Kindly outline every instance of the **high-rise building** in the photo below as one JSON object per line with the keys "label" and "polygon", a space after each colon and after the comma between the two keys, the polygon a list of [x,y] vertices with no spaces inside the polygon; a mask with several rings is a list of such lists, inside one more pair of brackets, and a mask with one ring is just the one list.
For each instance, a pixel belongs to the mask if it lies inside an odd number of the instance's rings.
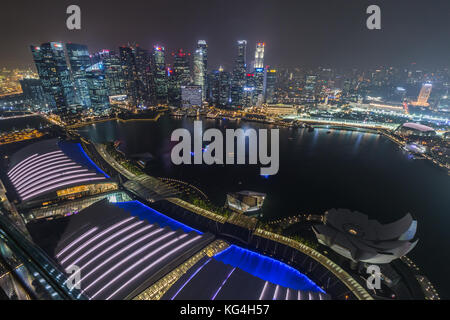
{"label": "high-rise building", "polygon": [[189,62],[190,53],[185,52],[183,49],[179,49],[176,53],[173,54],[174,58],[173,69],[175,77],[176,77],[179,84],[184,86],[190,84],[191,80],[190,67],[190,60]]}
{"label": "high-rise building", "polygon": [[264,61],[264,57],[265,43],[259,42],[256,46],[255,54],[254,71],[254,89],[252,105],[253,104],[257,106],[261,106],[264,101],[264,80],[265,76]]}
{"label": "high-rise building", "polygon": [[203,100],[207,99],[206,98],[207,86],[207,44],[205,40],[199,40],[194,54],[193,65],[193,83],[202,87]]}
{"label": "high-rise building", "polygon": [[70,107],[74,105],[75,101],[74,87],[71,78],[70,71],[67,65],[63,43],[58,42],[52,42],[48,43],[45,43],[40,46],[31,46],[31,51],[45,94],[49,97],[50,107],[59,113],[66,113],[69,111]]}
{"label": "high-rise building", "polygon": [[246,84],[246,52],[247,40],[239,40],[237,43],[237,55],[234,66],[231,84],[231,104],[236,107],[243,105],[244,93],[244,88]]}
{"label": "high-rise building", "polygon": [[87,46],[79,44],[69,43],[66,46],[67,53],[74,83],[76,102],[84,108],[89,108],[91,105],[88,86],[86,78],[86,69],[90,67],[91,64],[90,57]]}
{"label": "high-rise building", "polygon": [[103,63],[99,62],[86,69],[85,77],[86,77],[89,92],[91,107],[95,113],[99,114],[103,112],[108,110],[110,106],[109,101],[107,83],[105,78],[104,67]]}
{"label": "high-rise building", "polygon": [[161,104],[166,104],[168,96],[168,88],[166,71],[165,52],[165,48],[159,45],[155,45],[152,54],[153,81],[152,86],[156,103]]}
{"label": "high-rise building", "polygon": [[138,89],[138,79],[136,63],[135,54],[134,56],[133,48],[128,46],[119,47],[121,66],[122,64],[122,71],[124,79],[125,85],[125,89],[128,101],[132,106],[136,106],[139,102]]}
{"label": "high-rise building", "polygon": [[219,68],[219,95],[218,104],[222,106],[225,106],[229,104],[230,100],[230,73],[226,71],[223,70],[223,68]]}
{"label": "high-rise building", "polygon": [[48,101],[43,89],[41,80],[37,79],[25,78],[26,79],[19,80],[23,93],[24,98],[28,100],[31,106],[39,110],[43,110],[47,107]]}
{"label": "high-rise building", "polygon": [[253,73],[247,73],[246,76],[246,82],[244,87],[243,106],[248,107],[252,106],[254,105],[256,90],[255,91],[256,84],[255,80],[256,82],[255,74]]}
{"label": "high-rise building", "polygon": [[255,57],[254,68],[256,69],[260,68],[264,68],[264,57],[265,43],[261,42],[260,42],[256,44]]}
{"label": "high-rise building", "polygon": [[229,104],[230,96],[230,76],[229,72],[223,71],[225,70],[221,67],[217,70],[212,71],[209,75],[208,86],[209,92],[208,97],[210,102],[215,105],[220,106],[225,106]]}
{"label": "high-rise building", "polygon": [[314,102],[315,100],[316,89],[317,81],[317,76],[315,75],[308,75],[307,77],[306,75],[303,97],[306,102]]}
{"label": "high-rise building", "polygon": [[207,99],[210,104],[216,105],[218,100],[219,94],[219,71],[217,70],[213,70],[212,72],[208,74],[208,80],[207,78],[208,86]]}
{"label": "high-rise building", "polygon": [[175,74],[173,68],[169,67],[167,69],[167,100],[169,104],[169,105],[179,107],[181,106],[181,87]]}
{"label": "high-rise building", "polygon": [[150,102],[151,73],[150,62],[150,56],[148,50],[143,49],[137,45],[133,49],[136,65],[136,81],[138,101],[138,105],[148,105]]}
{"label": "high-rise building", "polygon": [[104,67],[105,78],[109,96],[126,95],[125,79],[123,75],[122,64],[121,66],[120,57],[113,51],[107,50],[103,50],[91,56],[91,63],[94,64],[102,62]]}
{"label": "high-rise building", "polygon": [[413,105],[417,106],[428,107],[429,105],[428,100],[431,94],[432,88],[432,84],[430,83],[427,83],[423,84],[418,97],[417,101],[412,103]]}
{"label": "high-rise building", "polygon": [[173,68],[170,70],[174,71],[170,74],[169,89],[169,93],[168,95],[169,103],[175,106],[181,106],[182,95],[181,88],[182,86],[186,86],[191,83],[190,66],[189,60],[190,54],[185,52],[183,49],[179,49],[178,51],[171,54],[174,58]]}
{"label": "high-rise building", "polygon": [[264,88],[265,94],[265,100],[267,104],[273,104],[277,103],[275,95],[275,91],[277,78],[277,70],[269,67],[266,68],[265,77],[265,90]]}

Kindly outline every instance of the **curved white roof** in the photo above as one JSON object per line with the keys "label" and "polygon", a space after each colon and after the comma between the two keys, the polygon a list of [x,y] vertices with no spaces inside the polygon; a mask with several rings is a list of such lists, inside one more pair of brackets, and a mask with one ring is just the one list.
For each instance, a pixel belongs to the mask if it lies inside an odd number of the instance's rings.
{"label": "curved white roof", "polygon": [[423,125],[418,123],[405,123],[404,122],[403,127],[405,127],[413,129],[424,132],[430,131],[434,131],[434,129],[428,126]]}

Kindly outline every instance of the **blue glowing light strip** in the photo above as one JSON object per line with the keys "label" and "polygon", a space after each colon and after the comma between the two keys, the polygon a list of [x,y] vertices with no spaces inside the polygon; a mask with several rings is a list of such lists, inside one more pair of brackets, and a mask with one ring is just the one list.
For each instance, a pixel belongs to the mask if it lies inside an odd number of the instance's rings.
{"label": "blue glowing light strip", "polygon": [[[133,201],[117,202],[113,204],[137,216],[141,219],[145,219],[152,223],[158,223],[161,227],[168,226],[173,230],[181,229],[187,233],[193,231],[201,235],[203,233],[198,230],[193,228],[174,219],[144,204],[137,200],[131,200]],[[135,204],[146,211],[141,213],[136,210],[133,206]],[[143,215],[148,215],[148,217]]]}
{"label": "blue glowing light strip", "polygon": [[109,179],[110,177],[94,163],[86,153],[82,147],[81,144],[78,143],[77,145],[79,148],[81,152],[90,163],[101,173],[107,178]]}
{"label": "blue glowing light strip", "polygon": [[[283,262],[247,249],[234,245],[231,246],[214,256],[215,259],[224,263],[241,269],[259,278],[270,282],[274,284],[278,284],[284,287],[290,287],[291,289],[302,290],[306,290],[305,286],[308,287],[307,290],[317,291],[325,293],[321,288],[305,275],[289,265]],[[278,274],[269,273],[262,270],[257,270],[253,268],[250,262],[251,260],[255,260],[259,262],[267,262],[275,265],[285,271],[290,272],[292,276],[298,279],[298,283],[287,283],[288,279],[287,277],[283,278]],[[244,254],[248,254],[247,260],[243,262],[242,258]]]}
{"label": "blue glowing light strip", "polygon": [[222,288],[228,280],[232,274],[236,269],[236,268],[237,267],[233,268],[226,278],[216,292],[213,296],[211,300],[215,300],[216,297]]}
{"label": "blue glowing light strip", "polygon": [[211,258],[210,258],[193,273],[189,278],[179,289],[170,300],[174,300],[176,297],[187,284],[202,270],[205,265],[211,261]]}

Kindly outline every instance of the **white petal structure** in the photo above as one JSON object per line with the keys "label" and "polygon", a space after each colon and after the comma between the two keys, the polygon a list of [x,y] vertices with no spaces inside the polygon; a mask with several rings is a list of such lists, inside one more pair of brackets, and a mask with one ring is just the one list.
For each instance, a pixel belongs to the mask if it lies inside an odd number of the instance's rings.
{"label": "white petal structure", "polygon": [[409,252],[414,248],[418,241],[414,239],[417,228],[417,221],[409,214],[394,222],[382,225],[377,220],[369,220],[368,216],[359,212],[355,212],[345,209],[331,209],[325,213],[325,225],[314,225],[313,229],[319,242],[329,247],[341,255],[355,262],[362,262],[378,264],[384,264],[401,257]]}

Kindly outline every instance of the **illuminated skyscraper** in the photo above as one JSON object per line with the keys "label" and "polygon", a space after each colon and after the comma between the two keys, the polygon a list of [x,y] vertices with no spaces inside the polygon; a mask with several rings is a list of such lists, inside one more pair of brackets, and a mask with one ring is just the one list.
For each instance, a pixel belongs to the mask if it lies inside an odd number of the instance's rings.
{"label": "illuminated skyscraper", "polygon": [[168,88],[167,81],[166,69],[165,54],[165,48],[161,46],[155,45],[153,50],[152,57],[153,79],[152,86],[156,103],[163,104],[167,103]]}
{"label": "illuminated skyscraper", "polygon": [[237,43],[237,56],[235,62],[232,79],[231,88],[231,104],[236,107],[238,106],[242,106],[244,101],[244,88],[246,84],[246,52],[247,40],[239,40]]}
{"label": "illuminated skyscraper", "polygon": [[264,101],[264,79],[265,75],[264,62],[264,55],[265,43],[259,42],[256,46],[255,54],[254,71],[254,89],[252,101],[252,105],[260,106]]}
{"label": "illuminated skyscraper", "polygon": [[136,78],[135,80],[137,88],[138,105],[142,105],[147,106],[150,102],[150,87],[151,77],[150,60],[150,56],[148,50],[143,49],[137,45],[133,47],[133,52],[135,57],[136,67]]}
{"label": "illuminated skyscraper", "polygon": [[264,68],[264,55],[265,43],[259,42],[256,46],[255,57],[254,68],[256,69],[260,68]]}
{"label": "illuminated skyscraper", "polygon": [[136,62],[132,47],[124,46],[119,48],[121,65],[122,65],[122,71],[125,83],[125,89],[128,101],[132,106],[136,106],[138,102],[138,90],[136,81],[137,77]]}
{"label": "illuminated skyscraper", "polygon": [[206,98],[207,84],[207,43],[203,40],[198,40],[197,48],[194,54],[193,65],[193,83],[202,87],[203,100],[207,99]]}
{"label": "illuminated skyscraper", "polygon": [[265,100],[267,104],[273,104],[277,102],[275,96],[275,87],[277,79],[277,70],[269,67],[267,69],[266,67],[265,80]]}
{"label": "illuminated skyscraper", "polygon": [[176,78],[180,85],[184,86],[189,84],[191,82],[190,67],[189,59],[190,57],[190,53],[185,52],[183,49],[179,49],[176,53],[173,54],[174,58],[173,70]]}
{"label": "illuminated skyscraper", "polygon": [[317,81],[317,76],[315,75],[308,75],[305,80],[305,84],[303,92],[303,99],[307,102],[314,102],[315,98]]}
{"label": "illuminated skyscraper", "polygon": [[107,84],[104,71],[105,71],[103,63],[99,62],[86,69],[85,76],[89,92],[91,108],[93,109],[93,111],[100,114],[110,108],[109,101]]}
{"label": "illuminated skyscraper", "polygon": [[74,88],[69,69],[66,62],[64,47],[62,43],[56,42],[52,42],[48,43],[45,43],[40,46],[31,46],[31,50],[40,79],[45,93],[49,98],[50,107],[61,113],[66,113],[75,102]]}
{"label": "illuminated skyscraper", "polygon": [[212,71],[209,76],[208,87],[210,92],[209,97],[211,103],[218,106],[225,106],[229,104],[230,94],[230,76],[229,72],[223,71],[225,70],[221,67],[217,70]]}
{"label": "illuminated skyscraper", "polygon": [[183,49],[179,49],[178,51],[171,54],[174,58],[173,68],[171,69],[172,73],[168,74],[169,78],[168,87],[168,99],[170,104],[174,106],[181,106],[181,87],[189,85],[191,83],[190,66],[189,60],[190,54],[185,52]]}
{"label": "illuminated skyscraper", "polygon": [[41,79],[32,79],[25,78],[19,81],[23,92],[24,98],[29,100],[31,106],[35,108],[40,110],[44,110],[48,101],[43,89]]}
{"label": "illuminated skyscraper", "polygon": [[86,69],[90,67],[91,63],[89,54],[87,46],[78,44],[68,43],[66,47],[75,88],[76,98],[77,103],[81,104],[82,108],[89,108],[91,105],[88,86],[86,78]]}
{"label": "illuminated skyscraper", "polygon": [[422,87],[419,94],[417,101],[412,103],[413,105],[418,106],[428,107],[429,105],[428,100],[431,94],[432,88],[432,84],[430,83],[424,83]]}
{"label": "illuminated skyscraper", "polygon": [[254,101],[256,100],[255,96],[256,92],[255,88],[256,86],[256,82],[255,74],[253,73],[247,73],[246,76],[246,82],[244,87],[243,106],[248,107],[255,105]]}
{"label": "illuminated skyscraper", "polygon": [[123,72],[121,63],[119,58],[114,51],[107,50],[103,50],[92,56],[91,60],[92,64],[95,64],[102,61],[104,68],[105,78],[109,96],[123,95],[126,94],[125,85],[125,80],[123,76]]}

